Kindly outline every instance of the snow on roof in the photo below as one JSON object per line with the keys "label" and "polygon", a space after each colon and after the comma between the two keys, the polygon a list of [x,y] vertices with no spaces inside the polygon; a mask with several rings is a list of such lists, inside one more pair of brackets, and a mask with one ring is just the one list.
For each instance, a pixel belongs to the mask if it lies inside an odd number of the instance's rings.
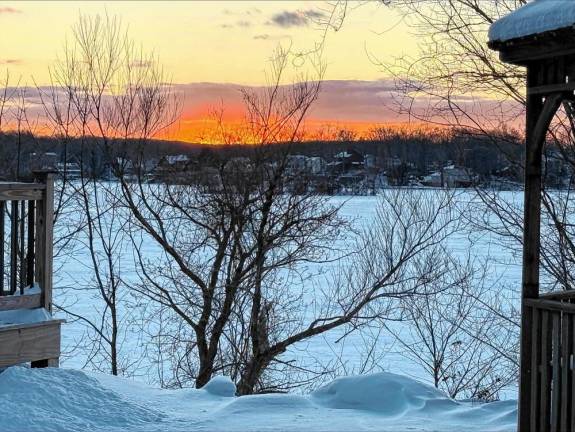
{"label": "snow on roof", "polygon": [[575,25],[575,0],[534,0],[492,24],[489,31],[489,41],[504,41],[568,27]]}

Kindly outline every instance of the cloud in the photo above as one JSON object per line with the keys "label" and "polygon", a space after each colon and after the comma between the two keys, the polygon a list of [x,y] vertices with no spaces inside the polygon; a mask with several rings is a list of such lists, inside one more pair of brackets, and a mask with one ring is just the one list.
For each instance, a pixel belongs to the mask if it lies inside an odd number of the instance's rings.
{"label": "cloud", "polygon": [[247,28],[252,26],[251,22],[247,20],[239,20],[234,24],[228,24],[230,23],[223,24],[219,27],[226,29],[231,29],[237,27],[243,28]]}
{"label": "cloud", "polygon": [[153,66],[153,62],[150,60],[139,60],[131,63],[130,66],[134,68],[148,68],[152,66]]}
{"label": "cloud", "polygon": [[261,14],[262,12],[259,8],[255,7],[246,10],[240,11],[233,11],[227,8],[222,11],[222,14],[230,16],[238,16],[245,15],[252,16]]}
{"label": "cloud", "polygon": [[308,19],[302,12],[296,12],[285,11],[273,15],[269,24],[278,26],[283,28],[296,27],[306,26],[308,23]]}
{"label": "cloud", "polygon": [[19,13],[23,12],[21,10],[10,7],[0,7],[0,14],[12,14]]}
{"label": "cloud", "polygon": [[24,62],[20,59],[3,59],[5,60],[0,59],[0,65],[19,65],[23,63]]}
{"label": "cloud", "polygon": [[313,9],[309,9],[307,10],[294,12],[286,11],[273,15],[271,19],[268,23],[270,25],[275,25],[283,28],[296,27],[300,27],[308,25],[309,20],[317,20],[321,18],[325,18],[325,14],[323,12]]}
{"label": "cloud", "polygon": [[266,40],[270,39],[270,35],[268,34],[258,34],[253,36],[253,39],[258,40]]}
{"label": "cloud", "polygon": [[315,19],[319,19],[326,18],[326,14],[324,12],[313,9],[309,9],[305,11],[303,11],[303,14],[310,19],[314,20]]}

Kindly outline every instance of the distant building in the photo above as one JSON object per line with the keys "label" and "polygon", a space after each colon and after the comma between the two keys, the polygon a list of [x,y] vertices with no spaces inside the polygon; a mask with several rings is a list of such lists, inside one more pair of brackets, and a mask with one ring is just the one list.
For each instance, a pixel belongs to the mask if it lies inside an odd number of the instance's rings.
{"label": "distant building", "polygon": [[28,165],[30,172],[50,170],[55,171],[56,169],[58,157],[56,153],[52,152],[35,152],[29,154],[29,158]]}
{"label": "distant building", "polygon": [[326,162],[323,158],[319,157],[315,156],[317,157],[308,157],[306,163],[306,167],[308,172],[314,175],[318,175],[324,173],[326,168]]}
{"label": "distant building", "polygon": [[440,170],[424,177],[421,183],[426,186],[437,187],[460,188],[471,187],[476,181],[476,179],[469,169],[464,168],[453,165],[449,165]]}
{"label": "distant building", "polygon": [[56,164],[56,168],[59,177],[64,178],[68,180],[75,180],[80,179],[82,175],[82,171],[80,165],[76,162],[60,162]]}

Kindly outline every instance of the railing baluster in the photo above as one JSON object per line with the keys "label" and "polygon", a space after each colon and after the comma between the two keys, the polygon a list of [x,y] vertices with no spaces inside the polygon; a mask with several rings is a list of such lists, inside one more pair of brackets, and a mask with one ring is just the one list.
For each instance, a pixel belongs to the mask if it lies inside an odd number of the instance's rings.
{"label": "railing baluster", "polygon": [[549,427],[550,389],[550,379],[551,377],[549,373],[550,352],[550,344],[551,340],[550,335],[551,326],[549,324],[549,318],[550,312],[543,310],[542,313],[541,338],[541,391],[539,395],[540,397],[540,426],[538,430],[543,431],[547,431]]}
{"label": "railing baluster", "polygon": [[25,214],[26,210],[24,200],[19,203],[20,207],[19,232],[19,260],[18,258],[19,266],[19,282],[20,294],[23,295],[25,286],[26,274],[25,241],[25,236],[26,232],[25,225]]}
{"label": "railing baluster", "polygon": [[561,355],[561,312],[554,312],[552,315],[552,384],[551,407],[551,432],[559,432],[559,426],[561,403]]}
{"label": "railing baluster", "polygon": [[540,416],[540,403],[539,398],[535,396],[540,394],[541,378],[541,312],[539,308],[535,307],[531,307],[533,320],[533,335],[531,365],[531,410],[530,414],[531,422],[531,429],[534,431],[538,430],[538,423]]}
{"label": "railing baluster", "polygon": [[34,283],[34,265],[35,255],[34,251],[35,235],[35,201],[31,200],[28,203],[28,231],[27,260],[27,285],[32,286]]}
{"label": "railing baluster", "polygon": [[16,292],[17,284],[17,264],[18,242],[18,201],[12,199],[11,204],[11,238],[10,259],[11,263],[10,270],[10,294],[12,295]]}
{"label": "railing baluster", "polygon": [[572,346],[572,322],[568,313],[562,313],[561,334],[561,351],[562,355],[561,366],[561,407],[560,430],[565,431],[569,430],[569,411],[571,404],[571,385],[572,375],[570,365]]}
{"label": "railing baluster", "polygon": [[575,432],[575,314],[570,314],[570,318],[571,328],[572,332],[570,336],[571,342],[571,361],[570,365],[571,371],[571,391],[570,412],[571,416],[570,423],[570,430]]}
{"label": "railing baluster", "polygon": [[5,213],[6,209],[5,202],[1,200],[0,205],[0,296],[2,296],[6,293],[4,291],[5,285]]}

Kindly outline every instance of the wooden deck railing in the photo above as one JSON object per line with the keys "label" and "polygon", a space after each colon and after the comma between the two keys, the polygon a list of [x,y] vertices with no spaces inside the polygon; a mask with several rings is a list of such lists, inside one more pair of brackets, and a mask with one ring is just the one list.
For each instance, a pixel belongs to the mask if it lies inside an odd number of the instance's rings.
{"label": "wooden deck railing", "polygon": [[529,414],[532,431],[575,431],[575,377],[574,373],[575,351],[575,292],[566,291],[558,293],[545,294],[536,299],[525,299],[525,305],[531,310],[532,318],[531,385],[531,408]]}
{"label": "wooden deck railing", "polygon": [[[34,183],[0,183],[0,310],[19,309],[29,309],[37,307],[44,307],[50,311],[52,300],[53,196],[53,179],[51,174],[40,174]],[[32,287],[36,288],[30,292],[26,289]]]}

